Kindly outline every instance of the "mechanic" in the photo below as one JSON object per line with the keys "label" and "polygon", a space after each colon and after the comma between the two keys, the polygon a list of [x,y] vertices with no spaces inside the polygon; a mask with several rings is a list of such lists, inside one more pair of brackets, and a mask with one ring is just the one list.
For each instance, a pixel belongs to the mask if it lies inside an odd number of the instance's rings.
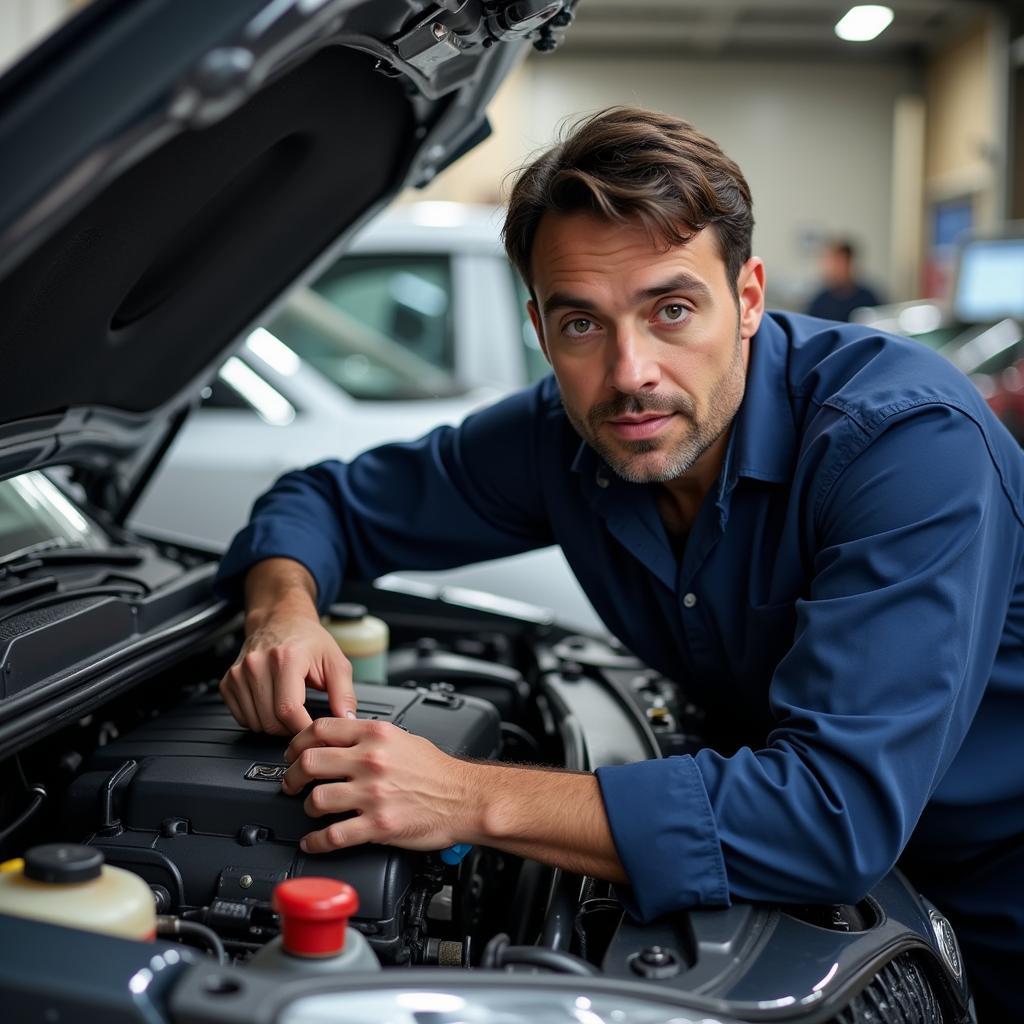
{"label": "mechanic", "polygon": [[[530,288],[529,314],[554,376],[425,438],[286,474],[261,498],[222,562],[218,586],[246,606],[246,640],[220,687],[232,715],[251,729],[290,735],[286,794],[316,781],[305,807],[314,816],[359,812],[304,837],[311,853],[375,841],[423,851],[476,842],[618,883],[631,913],[644,920],[681,908],[726,905],[730,900],[854,902],[898,862],[955,924],[986,1021],[1024,1005],[1013,969],[1024,953],[1024,456],[963,374],[923,346],[859,326],[764,311],[765,267],[751,252],[751,196],[741,171],[713,142],[674,116],[618,107],[587,119],[518,175],[503,230],[508,253]],[[605,624],[646,663],[686,685],[688,696],[708,708],[709,745],[695,754],[576,773],[460,760],[385,722],[356,720],[350,668],[318,618],[350,578],[368,580],[397,569],[437,569],[521,552],[558,543]],[[328,691],[334,716],[312,723],[303,706],[306,684]]]}

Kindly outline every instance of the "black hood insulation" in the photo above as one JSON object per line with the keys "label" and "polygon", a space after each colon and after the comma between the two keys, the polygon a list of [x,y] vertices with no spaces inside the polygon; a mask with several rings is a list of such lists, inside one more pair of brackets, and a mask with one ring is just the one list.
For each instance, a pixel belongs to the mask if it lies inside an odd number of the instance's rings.
{"label": "black hood insulation", "polygon": [[103,405],[131,412],[148,412],[168,401],[217,356],[226,338],[236,336],[261,313],[267,296],[277,294],[402,176],[415,125],[402,84],[375,73],[373,57],[349,48],[329,45],[267,86],[237,111],[212,127],[180,134],[123,174],[0,283],[0,307],[6,315],[0,341],[5,421],[73,407]]}

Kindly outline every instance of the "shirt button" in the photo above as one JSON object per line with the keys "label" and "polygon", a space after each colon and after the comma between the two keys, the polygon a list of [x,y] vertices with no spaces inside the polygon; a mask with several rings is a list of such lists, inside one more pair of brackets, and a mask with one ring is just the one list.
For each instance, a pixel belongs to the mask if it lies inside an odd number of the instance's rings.
{"label": "shirt button", "polygon": [[685,608],[689,609],[694,607],[697,603],[697,596],[691,592],[687,592],[683,598],[683,604]]}
{"label": "shirt button", "polygon": [[607,488],[609,485],[609,479],[603,472],[599,471],[596,476],[596,483],[601,488]]}

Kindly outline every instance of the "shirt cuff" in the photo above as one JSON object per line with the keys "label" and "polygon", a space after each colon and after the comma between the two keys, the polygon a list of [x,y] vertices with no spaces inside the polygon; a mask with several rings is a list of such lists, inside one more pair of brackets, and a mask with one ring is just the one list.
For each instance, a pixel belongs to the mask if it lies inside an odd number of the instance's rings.
{"label": "shirt cuff", "polygon": [[616,849],[633,889],[623,901],[631,915],[644,922],[674,911],[695,906],[730,905],[725,866],[715,820],[703,781],[692,756],[680,756],[599,768],[596,773]]}
{"label": "shirt cuff", "polygon": [[235,536],[221,561],[213,586],[216,595],[238,606],[244,605],[244,582],[246,573],[257,562],[274,557],[289,558],[302,564],[313,576],[317,589],[316,607],[323,614],[339,592],[343,575],[343,566],[326,563],[324,557],[324,540],[319,535],[309,536],[293,526],[282,528],[269,520],[253,521]]}

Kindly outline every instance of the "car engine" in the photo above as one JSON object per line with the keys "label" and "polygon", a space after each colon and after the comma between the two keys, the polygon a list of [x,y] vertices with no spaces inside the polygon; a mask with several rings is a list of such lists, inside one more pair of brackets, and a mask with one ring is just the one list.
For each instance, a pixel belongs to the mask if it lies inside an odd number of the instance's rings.
{"label": "car engine", "polygon": [[[285,796],[280,788],[286,739],[248,732],[235,723],[215,688],[242,638],[227,628],[214,644],[18,755],[18,771],[48,794],[45,808],[6,842],[4,854],[17,854],[36,841],[82,842],[101,850],[107,864],[133,871],[150,885],[159,914],[205,925],[220,937],[231,957],[243,962],[279,931],[270,896],[284,879],[315,875],[347,881],[359,894],[360,909],[350,923],[366,937],[382,965],[470,965],[479,961],[485,941],[499,931],[531,942],[543,929],[547,906],[558,909],[561,873],[487,849],[474,848],[460,865],[446,864],[438,854],[369,845],[325,855],[306,855],[297,842],[321,821],[305,816],[301,798]],[[649,722],[667,736],[676,729],[669,704],[656,688],[656,677],[610,641],[567,635],[549,626],[451,606],[426,617],[403,611],[412,599],[397,593],[375,595],[393,630],[386,685],[356,681],[359,718],[386,720],[428,739],[452,755],[587,769],[591,764],[653,755],[657,748],[647,719],[613,702],[583,662],[603,663],[641,703],[649,697]],[[313,718],[331,714],[324,694],[310,689],[306,704]],[[595,722],[588,742],[572,707]]]}
{"label": "car engine", "polygon": [[[107,864],[133,872],[149,885],[157,909],[158,937],[191,943],[219,958],[222,968],[260,974],[249,961],[282,931],[271,897],[280,881],[316,876],[347,882],[358,892],[359,910],[349,920],[384,968],[489,968],[591,975],[628,984],[645,983],[689,1000],[716,999],[739,1019],[759,1019],[757,995],[784,986],[816,1004],[813,975],[822,956],[864,967],[846,970],[834,1000],[843,1012],[814,1018],[838,1022],[959,1020],[965,992],[943,961],[943,933],[913,889],[896,872],[855,907],[777,907],[738,903],[727,909],[683,912],[644,925],[630,919],[612,886],[488,848],[474,846],[458,864],[432,853],[371,844],[319,856],[302,853],[298,840],[324,821],[306,817],[301,799],[281,792],[286,739],[247,732],[236,724],[217,693],[217,684],[240,646],[239,623],[233,619],[186,655],[15,754],[2,795],[5,805],[0,853],[9,858],[45,841],[84,844],[101,851]],[[359,717],[384,720],[427,738],[452,755],[579,769],[694,751],[711,730],[703,712],[687,701],[684,688],[643,665],[611,638],[572,634],[545,620],[396,591],[357,593],[392,629],[386,685],[356,681]],[[7,970],[29,989],[46,981],[25,976],[43,968],[33,961]],[[330,714],[325,695],[311,690],[306,705],[314,717]],[[877,1017],[877,1008],[903,1000],[902,1016]],[[10,810],[24,804],[26,792],[37,794],[27,813]],[[208,994],[196,990],[198,1020]]]}
{"label": "car engine", "polygon": [[[63,818],[72,832],[102,850],[107,863],[133,870],[151,884],[161,913],[188,915],[211,927],[241,950],[273,934],[270,902],[274,885],[288,878],[314,874],[346,881],[360,894],[360,912],[353,922],[367,937],[381,962],[391,964],[430,961],[426,915],[429,902],[444,886],[443,865],[435,858],[392,847],[366,846],[329,855],[307,856],[298,847],[299,839],[313,827],[298,798],[283,795],[279,784],[285,768],[282,739],[245,732],[235,723],[217,694],[199,693],[176,708],[98,749],[68,790]],[[488,701],[438,688],[359,685],[359,717],[389,721],[429,739],[450,753],[491,759],[500,752],[500,724],[497,710]],[[309,706],[315,718],[330,711],[319,693],[310,695]]]}

